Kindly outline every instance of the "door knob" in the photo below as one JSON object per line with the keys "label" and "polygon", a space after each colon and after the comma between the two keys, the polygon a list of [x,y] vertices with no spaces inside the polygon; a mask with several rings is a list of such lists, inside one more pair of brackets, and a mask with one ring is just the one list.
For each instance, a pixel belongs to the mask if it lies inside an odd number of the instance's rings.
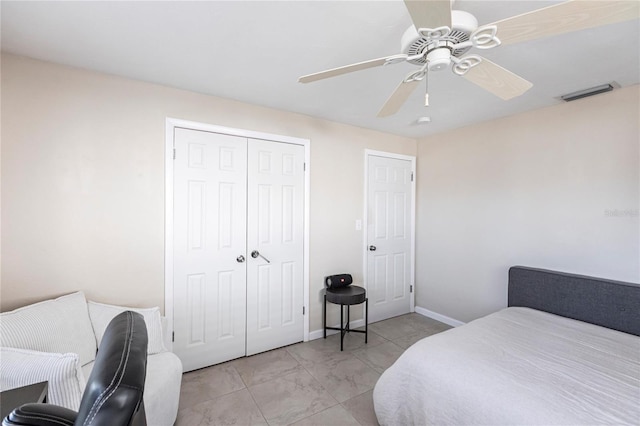
{"label": "door knob", "polygon": [[260,252],[256,250],[255,250],[251,252],[251,257],[255,259],[255,258],[262,257],[267,263],[271,263],[270,262],[267,258],[260,254]]}
{"label": "door knob", "polygon": [[368,251],[376,251],[377,247],[373,245],[370,245],[368,249],[370,250]]}
{"label": "door knob", "polygon": [[243,263],[245,261],[245,257],[242,255],[241,255],[237,257],[236,260],[239,263]]}

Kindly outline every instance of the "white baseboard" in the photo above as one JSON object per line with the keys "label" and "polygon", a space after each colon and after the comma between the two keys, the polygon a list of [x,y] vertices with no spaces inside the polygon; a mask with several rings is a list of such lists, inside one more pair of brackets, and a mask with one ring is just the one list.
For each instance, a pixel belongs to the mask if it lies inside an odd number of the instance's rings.
{"label": "white baseboard", "polygon": [[438,313],[429,310],[418,306],[415,307],[415,312],[419,314],[436,320],[451,326],[456,327],[466,324],[463,322]]}
{"label": "white baseboard", "polygon": [[[323,338],[324,334],[324,329],[319,329],[309,333],[309,341],[321,338]],[[350,321],[350,328],[353,329],[365,326],[365,322],[363,318],[358,320]],[[327,335],[331,335],[339,333],[339,330],[327,330]],[[334,327],[339,327],[339,324],[331,326]]]}

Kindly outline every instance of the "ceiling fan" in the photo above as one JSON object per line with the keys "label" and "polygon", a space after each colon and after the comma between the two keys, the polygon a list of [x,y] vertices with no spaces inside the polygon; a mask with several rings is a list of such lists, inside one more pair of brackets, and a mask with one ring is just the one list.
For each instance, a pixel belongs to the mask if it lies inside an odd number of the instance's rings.
{"label": "ceiling fan", "polygon": [[[406,61],[420,67],[405,77],[385,103],[377,115],[381,118],[395,114],[409,97],[422,80],[427,80],[427,73],[451,68],[454,73],[505,100],[520,96],[532,87],[532,83],[476,54],[466,54],[471,49],[490,49],[502,45],[512,44],[638,18],[640,3],[636,0],[613,1],[609,0],[572,0],[512,17],[479,27],[475,17],[468,12],[451,9],[453,0],[403,0],[414,23],[405,32],[401,39],[401,53],[336,68],[300,77],[298,82],[307,83],[369,68],[394,64]],[[428,89],[425,98],[425,106],[428,106]]]}

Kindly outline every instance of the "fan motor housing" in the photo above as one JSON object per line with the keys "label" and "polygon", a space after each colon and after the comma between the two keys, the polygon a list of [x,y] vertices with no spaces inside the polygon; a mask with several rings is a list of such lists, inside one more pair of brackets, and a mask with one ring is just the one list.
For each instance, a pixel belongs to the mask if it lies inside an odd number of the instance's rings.
{"label": "fan motor housing", "polygon": [[[416,28],[412,25],[406,30],[401,40],[401,52],[410,56],[423,55],[408,62],[418,65],[423,65],[427,62],[429,54],[437,49],[444,48],[450,51],[452,56],[460,57],[470,49],[470,47],[454,50],[450,46],[469,40],[470,35],[477,29],[478,25],[477,19],[471,14],[467,12],[456,10],[452,10],[452,26],[450,34],[444,37],[436,39],[428,38],[421,35],[417,32]],[[446,66],[434,66],[433,71],[446,68]],[[441,58],[443,55],[434,52],[433,57]]]}

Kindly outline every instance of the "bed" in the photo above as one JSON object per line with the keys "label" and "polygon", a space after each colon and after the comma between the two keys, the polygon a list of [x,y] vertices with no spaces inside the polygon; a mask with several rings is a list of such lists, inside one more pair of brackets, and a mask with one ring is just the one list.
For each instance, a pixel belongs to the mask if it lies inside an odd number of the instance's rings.
{"label": "bed", "polygon": [[502,310],[464,325],[424,339],[411,346],[379,379],[373,393],[375,411],[380,425],[415,425],[438,424],[461,425],[538,424],[551,425],[640,424],[640,285],[524,267],[512,267],[509,272],[508,307]]}

